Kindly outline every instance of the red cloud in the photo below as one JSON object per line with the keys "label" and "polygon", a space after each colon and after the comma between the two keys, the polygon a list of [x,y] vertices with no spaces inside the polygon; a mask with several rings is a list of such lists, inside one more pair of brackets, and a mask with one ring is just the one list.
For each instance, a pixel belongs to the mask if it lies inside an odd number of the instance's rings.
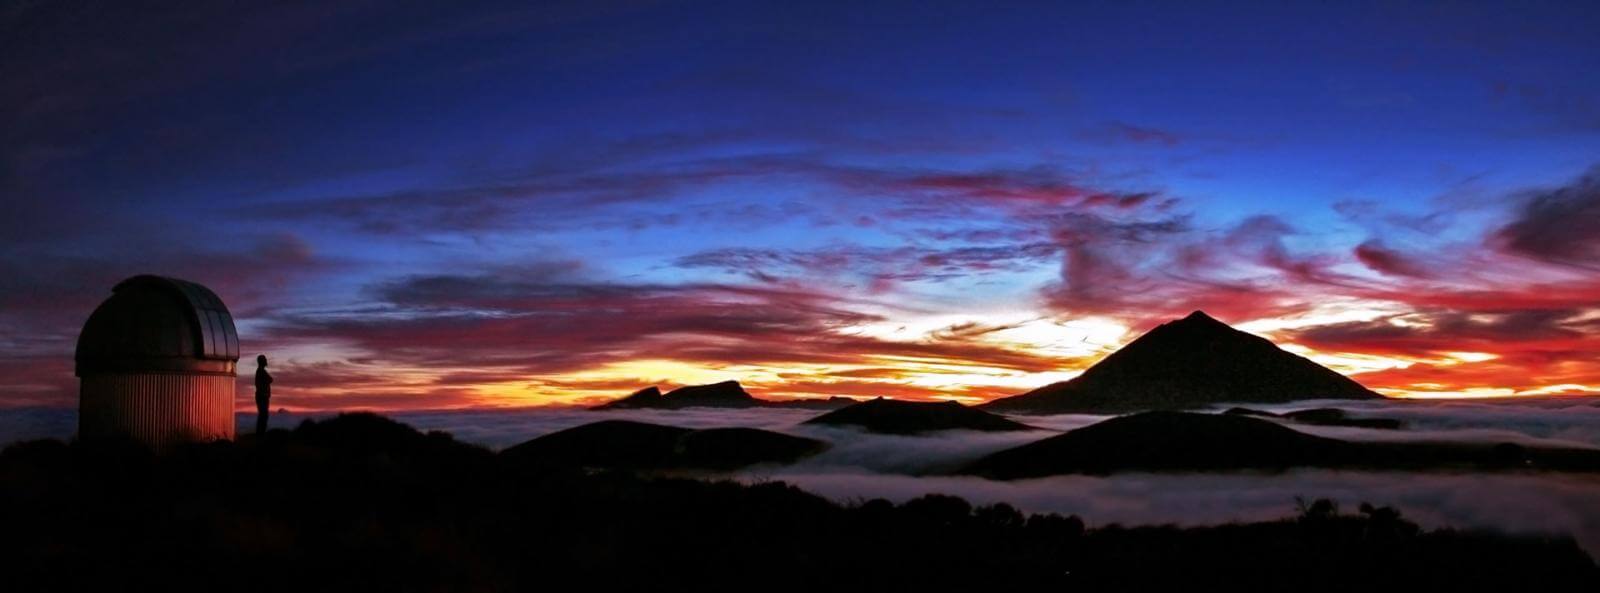
{"label": "red cloud", "polygon": [[[969,335],[953,334],[925,341],[890,341],[836,331],[877,318],[843,309],[839,298],[790,286],[755,287],[715,285],[629,285],[581,281],[558,266],[542,266],[521,274],[412,277],[372,289],[385,306],[373,314],[278,318],[272,328],[272,341],[342,344],[364,353],[354,361],[375,363],[285,369],[305,389],[298,402],[313,401],[316,391],[357,391],[386,394],[393,404],[422,393],[462,396],[461,386],[552,377],[632,360],[661,359],[712,365],[855,365],[873,359],[925,360],[1038,373],[1060,367],[1063,361],[973,341]],[[876,395],[937,395],[934,390],[878,382]],[[381,377],[382,368],[407,368],[430,374],[419,384],[404,386],[401,377]],[[823,395],[823,382],[807,388],[804,381],[790,381],[773,393]],[[285,385],[284,392],[294,399],[296,386]],[[843,390],[850,382],[827,382]]]}

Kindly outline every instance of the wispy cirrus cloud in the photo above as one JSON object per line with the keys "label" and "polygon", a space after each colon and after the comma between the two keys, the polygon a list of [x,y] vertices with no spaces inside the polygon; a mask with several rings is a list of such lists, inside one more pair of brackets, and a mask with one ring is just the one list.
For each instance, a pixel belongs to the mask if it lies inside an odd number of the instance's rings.
{"label": "wispy cirrus cloud", "polygon": [[701,252],[678,258],[673,265],[686,268],[705,268],[741,274],[760,281],[772,281],[793,277],[859,276],[876,285],[905,281],[919,281],[975,277],[995,272],[1028,270],[1052,260],[1061,248],[1050,241],[1032,243],[953,247],[909,247],[877,248],[861,246],[843,246],[813,250],[787,250],[752,248],[727,248]]}
{"label": "wispy cirrus cloud", "polygon": [[1184,142],[1184,137],[1176,132],[1156,127],[1137,125],[1118,121],[1109,123],[1084,132],[1085,136],[1092,139],[1107,141],[1157,145],[1170,148],[1175,147]]}

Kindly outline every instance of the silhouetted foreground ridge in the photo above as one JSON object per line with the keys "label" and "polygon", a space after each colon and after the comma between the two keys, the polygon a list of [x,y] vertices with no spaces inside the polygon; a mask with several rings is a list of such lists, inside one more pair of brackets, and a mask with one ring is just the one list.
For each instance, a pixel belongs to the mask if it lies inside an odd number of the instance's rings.
{"label": "silhouetted foreground ridge", "polygon": [[1387,507],[1343,515],[1327,502],[1311,503],[1298,517],[1272,522],[1186,529],[1171,527],[1086,529],[1076,517],[1022,514],[1005,504],[975,508],[959,498],[927,496],[896,505],[879,499],[845,507],[780,483],[748,484],[660,478],[533,464],[370,415],[349,415],[231,443],[181,447],[160,458],[132,445],[81,446],[46,440],[15,445],[0,453],[0,588],[11,591],[504,591],[632,588],[638,590],[1003,590],[1013,587],[1124,591],[1152,587],[1351,591],[1411,587],[1421,590],[1595,591],[1598,577],[1593,563],[1572,541],[1449,531],[1423,532]]}
{"label": "silhouetted foreground ridge", "polygon": [[1021,395],[988,402],[982,408],[1009,413],[1123,412],[1144,410],[1193,408],[1224,402],[1278,403],[1311,399],[1376,399],[1382,397],[1343,375],[1281,349],[1268,340],[1235,329],[1197,310],[1187,317],[1160,325],[1103,359],[1072,380],[1048,385]]}
{"label": "silhouetted foreground ridge", "polygon": [[871,432],[894,434],[912,434],[931,431],[959,429],[989,431],[1028,430],[1032,428],[1001,416],[952,402],[921,402],[892,400],[880,397],[832,411],[804,422],[812,424],[858,427]]}

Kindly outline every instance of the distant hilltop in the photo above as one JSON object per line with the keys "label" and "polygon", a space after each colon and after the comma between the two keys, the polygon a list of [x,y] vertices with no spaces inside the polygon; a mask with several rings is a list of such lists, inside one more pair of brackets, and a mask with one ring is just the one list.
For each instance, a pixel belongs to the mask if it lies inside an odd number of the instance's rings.
{"label": "distant hilltop", "polygon": [[1014,431],[1034,429],[999,415],[986,412],[951,401],[937,402],[921,402],[890,400],[882,397],[850,405],[824,414],[805,422],[807,424],[855,427],[870,432],[890,434],[915,434],[943,430]]}
{"label": "distant hilltop", "polygon": [[756,398],[744,390],[739,382],[731,380],[712,384],[687,386],[665,393],[655,386],[644,388],[629,395],[591,408],[593,410],[642,409],[721,408],[745,408],[764,407],[818,409],[834,409],[857,403],[855,399],[839,397],[777,401]]}
{"label": "distant hilltop", "polygon": [[1233,328],[1198,310],[1182,319],[1164,323],[1093,365],[1076,378],[1048,385],[1017,396],[995,400],[980,407],[991,411],[1021,413],[1119,412],[1200,407],[1220,403],[1281,403],[1311,399],[1378,399],[1383,397],[1349,378],[1298,355],[1283,350],[1270,341]]}

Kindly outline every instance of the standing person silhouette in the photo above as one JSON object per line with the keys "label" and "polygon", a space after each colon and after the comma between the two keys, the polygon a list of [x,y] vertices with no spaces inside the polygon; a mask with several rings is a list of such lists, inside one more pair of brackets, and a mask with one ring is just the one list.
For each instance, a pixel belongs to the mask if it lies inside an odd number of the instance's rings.
{"label": "standing person silhouette", "polygon": [[267,426],[271,393],[271,385],[273,379],[266,369],[267,361],[265,355],[257,355],[258,368],[255,373],[255,399],[258,411],[256,422],[256,434],[262,434],[267,430]]}

